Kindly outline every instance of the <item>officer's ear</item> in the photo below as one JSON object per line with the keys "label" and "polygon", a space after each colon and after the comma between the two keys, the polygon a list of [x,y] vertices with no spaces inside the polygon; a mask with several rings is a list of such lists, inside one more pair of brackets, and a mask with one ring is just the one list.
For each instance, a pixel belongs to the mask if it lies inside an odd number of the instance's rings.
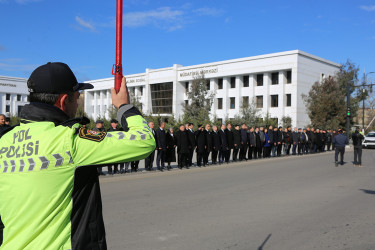
{"label": "officer's ear", "polygon": [[62,110],[62,111],[66,112],[67,108],[68,96],[68,94],[60,94],[59,98],[58,99],[55,104],[55,106]]}

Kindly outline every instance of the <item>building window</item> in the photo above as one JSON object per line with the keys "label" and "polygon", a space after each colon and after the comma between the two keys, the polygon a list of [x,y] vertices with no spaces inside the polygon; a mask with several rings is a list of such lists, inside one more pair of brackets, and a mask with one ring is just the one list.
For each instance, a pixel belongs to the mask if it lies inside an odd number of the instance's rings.
{"label": "building window", "polygon": [[140,95],[143,96],[143,87],[140,87]]}
{"label": "building window", "polygon": [[236,78],[235,77],[231,77],[230,80],[230,88],[235,88],[236,86]]}
{"label": "building window", "polygon": [[243,79],[243,87],[249,87],[249,76],[244,76]]}
{"label": "building window", "polygon": [[185,82],[185,93],[186,95],[189,91],[189,82]]}
{"label": "building window", "polygon": [[230,109],[235,109],[235,97],[230,97]]}
{"label": "building window", "polygon": [[292,82],[292,71],[287,71],[287,78],[286,76],[287,80],[286,83],[289,84],[293,83]]}
{"label": "building window", "polygon": [[286,106],[289,107],[291,106],[291,94],[286,94]]}
{"label": "building window", "polygon": [[242,106],[244,107],[248,107],[249,103],[249,97],[248,96],[244,96],[243,98],[242,96]]}
{"label": "building window", "polygon": [[278,107],[278,95],[271,95],[271,107]]}
{"label": "building window", "polygon": [[263,96],[256,96],[256,108],[263,108]]}
{"label": "building window", "polygon": [[10,105],[6,105],[6,112],[9,113],[10,111]]}
{"label": "building window", "polygon": [[189,101],[187,100],[185,100],[185,107],[187,107],[189,103]]}
{"label": "building window", "polygon": [[6,100],[9,101],[10,99],[10,94],[6,94]]}
{"label": "building window", "polygon": [[18,109],[18,114],[20,114],[22,110],[23,106],[19,106],[17,107]]}
{"label": "building window", "polygon": [[256,76],[257,86],[263,86],[263,74],[257,74]]}
{"label": "building window", "polygon": [[218,89],[223,89],[223,78],[219,78],[218,81]]}
{"label": "building window", "polygon": [[273,73],[271,75],[271,83],[272,85],[276,85],[280,82],[278,80],[279,76],[279,73],[277,72]]}
{"label": "building window", "polygon": [[173,87],[173,82],[167,82],[165,83],[151,84],[151,92],[152,108],[152,112],[155,114],[170,114],[172,113],[172,109]]}
{"label": "building window", "polygon": [[17,97],[17,101],[21,101],[21,95],[18,94]]}
{"label": "building window", "polygon": [[207,90],[210,90],[210,80],[206,80],[206,86]]}
{"label": "building window", "polygon": [[222,109],[223,107],[223,99],[221,98],[217,98],[218,104],[218,109]]}

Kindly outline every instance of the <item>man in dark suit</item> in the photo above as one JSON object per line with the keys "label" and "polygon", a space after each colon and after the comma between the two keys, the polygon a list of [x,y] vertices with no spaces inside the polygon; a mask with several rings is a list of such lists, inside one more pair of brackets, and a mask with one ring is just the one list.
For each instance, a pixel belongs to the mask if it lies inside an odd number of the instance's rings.
{"label": "man in dark suit", "polygon": [[247,160],[246,155],[248,144],[248,137],[247,126],[244,124],[243,123],[240,132],[241,145],[240,146],[240,154],[239,159],[240,161],[245,160]]}
{"label": "man in dark suit", "polygon": [[296,127],[294,127],[294,131],[292,133],[292,146],[293,144],[292,151],[292,155],[296,155],[296,151],[297,147],[299,147],[300,142],[300,138]]}
{"label": "man in dark suit", "polygon": [[240,127],[239,125],[235,125],[235,130],[233,132],[234,145],[233,156],[233,161],[236,162],[237,162],[238,155],[241,144],[241,138]]}
{"label": "man in dark suit", "polygon": [[[145,159],[145,170],[148,171],[152,171],[153,167],[154,158],[155,154],[155,151],[154,151],[146,158]],[[156,144],[156,148],[158,148],[157,141],[156,131],[154,129],[154,124],[153,122],[149,122],[148,124],[152,131],[152,133],[155,139]]]}
{"label": "man in dark suit", "polygon": [[190,150],[188,159],[187,164],[189,167],[193,165],[192,161],[193,157],[194,151],[196,148],[196,142],[195,138],[194,127],[193,123],[189,123],[189,129],[187,131],[189,140]]}
{"label": "man in dark suit", "polygon": [[165,167],[165,159],[167,147],[166,142],[166,134],[164,129],[165,127],[165,122],[162,122],[160,125],[159,130],[158,128],[156,132],[157,148],[157,160],[156,162],[157,166],[157,170],[163,171]]}
{"label": "man in dark suit", "polygon": [[225,126],[223,123],[219,132],[220,143],[219,160],[219,164],[223,163],[225,161],[228,149],[227,137],[225,131]]}
{"label": "man in dark suit", "polygon": [[177,132],[176,133],[176,137],[175,137],[177,149],[178,159],[178,165],[179,169],[183,169],[181,168],[185,167],[188,169],[190,168],[188,167],[190,166],[186,165],[187,161],[188,156],[189,158],[190,150],[189,139],[187,131],[186,132],[185,127],[182,123],[179,127],[179,131]]}
{"label": "man in dark suit", "polygon": [[[256,140],[254,132],[254,127],[251,127],[248,134],[249,148],[248,154],[248,158],[249,160],[253,159],[253,155],[255,151],[256,152]],[[256,153],[254,154],[256,155]]]}
{"label": "man in dark suit", "polygon": [[281,155],[281,154],[283,143],[284,140],[283,135],[282,127],[280,126],[277,132],[278,133],[277,150],[277,156],[280,157]]}
{"label": "man in dark suit", "polygon": [[202,166],[203,157],[205,152],[207,148],[206,138],[205,131],[202,125],[198,125],[198,130],[195,132],[196,138],[197,147],[196,145],[197,161],[197,166],[200,167]]}
{"label": "man in dark suit", "polygon": [[213,126],[213,131],[211,132],[212,140],[212,153],[211,157],[212,161],[212,164],[217,164],[217,159],[218,153],[221,147],[220,140],[220,139],[217,126]]}
{"label": "man in dark suit", "polygon": [[225,160],[227,164],[229,163],[232,150],[234,147],[234,139],[233,134],[232,127],[230,123],[228,123],[225,132],[227,139],[228,151],[227,149]]}
{"label": "man in dark suit", "polygon": [[210,129],[211,126],[208,124],[206,124],[205,129],[206,143],[207,147],[204,154],[203,163],[204,166],[208,165],[208,163],[209,155],[212,150],[212,135]]}
{"label": "man in dark suit", "polygon": [[260,132],[258,127],[256,127],[254,132],[255,138],[255,140],[256,144],[255,142],[256,147],[254,157],[257,158],[261,158],[262,154],[263,144],[261,137],[261,132]]}

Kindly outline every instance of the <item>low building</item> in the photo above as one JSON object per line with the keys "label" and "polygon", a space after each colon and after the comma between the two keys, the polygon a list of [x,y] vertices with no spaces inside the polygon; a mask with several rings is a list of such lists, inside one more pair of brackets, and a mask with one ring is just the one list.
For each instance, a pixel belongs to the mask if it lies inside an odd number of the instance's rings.
{"label": "low building", "polygon": [[23,107],[27,102],[28,96],[27,79],[14,77],[0,76],[0,114],[4,114],[7,116],[15,116],[19,114]]}
{"label": "low building", "polygon": [[[187,94],[192,81],[202,73],[208,81],[208,88],[215,95],[211,113],[220,119],[232,118],[239,113],[241,102],[253,102],[260,110],[263,117],[268,113],[270,117],[277,119],[280,125],[282,117],[291,117],[293,126],[301,127],[308,125],[310,122],[303,99],[301,94],[307,94],[315,82],[334,75],[341,65],[299,50],[283,52],[223,61],[184,67],[175,63],[173,67],[157,69],[146,69],[145,73],[135,74],[126,76],[129,92],[137,98],[142,104],[143,112],[154,115],[169,116],[173,115],[177,119],[182,116],[184,105],[189,102]],[[91,118],[108,117],[112,107],[110,89],[113,85],[113,77],[109,78],[87,81],[96,87],[92,90],[85,90],[85,111]]]}

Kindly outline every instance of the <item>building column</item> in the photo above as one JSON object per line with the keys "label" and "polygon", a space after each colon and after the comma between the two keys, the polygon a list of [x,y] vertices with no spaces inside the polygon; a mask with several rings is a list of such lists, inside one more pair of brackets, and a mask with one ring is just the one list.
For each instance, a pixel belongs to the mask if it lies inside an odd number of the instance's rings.
{"label": "building column", "polygon": [[146,71],[145,80],[145,85],[144,94],[145,96],[143,100],[144,100],[144,113],[148,114],[152,114],[152,105],[151,94],[151,90],[149,80],[149,70],[147,67]]}
{"label": "building column", "polygon": [[[212,105],[211,103],[210,119],[212,120],[214,118],[214,114],[216,114],[217,106],[217,97],[215,94],[213,97]],[[209,94],[214,93],[216,93],[217,87],[217,79],[212,78],[211,80],[210,78],[210,91],[208,92]]]}
{"label": "building column", "polygon": [[238,114],[240,113],[240,109],[242,105],[242,95],[243,97],[242,91],[243,83],[242,76],[236,76],[235,85],[236,83],[236,90],[235,101],[236,99],[235,107],[236,113]]}
{"label": "building column", "polygon": [[265,115],[268,111],[269,112],[271,101],[270,102],[269,90],[271,83],[271,73],[264,73],[263,78],[263,87],[264,91],[263,100],[263,111]]}
{"label": "building column", "polygon": [[107,119],[111,118],[109,116],[109,110],[112,110],[113,106],[112,108],[111,97],[111,93],[109,89],[107,89],[106,92],[106,102],[107,106],[106,115]]}
{"label": "building column", "polygon": [[[223,80],[223,108],[224,114],[228,114],[229,112],[230,105],[230,101],[228,95],[229,88],[230,82],[230,77],[224,77]],[[224,115],[223,119],[223,123],[225,121],[226,115]]]}
{"label": "building column", "polygon": [[256,75],[252,74],[249,77],[249,90],[250,90],[248,94],[249,96],[249,101],[251,104],[256,103],[255,90],[256,82],[256,78],[255,80]]}
{"label": "building column", "polygon": [[280,118],[279,117],[279,122],[282,122],[281,119],[284,116],[291,116],[285,114],[286,98],[285,93],[286,75],[286,71],[280,71],[279,74],[279,82],[280,88],[278,89],[282,90],[279,92],[279,106],[281,109],[281,114],[282,114]]}
{"label": "building column", "polygon": [[104,110],[104,100],[105,96],[104,98],[104,93],[101,89],[100,91],[100,109],[99,113],[100,111],[100,115],[102,118],[105,111]]}
{"label": "building column", "polygon": [[93,99],[94,105],[94,109],[93,111],[94,115],[93,119],[97,119],[98,115],[98,106],[97,108],[98,104],[98,95],[97,91],[94,91],[94,101]]}

